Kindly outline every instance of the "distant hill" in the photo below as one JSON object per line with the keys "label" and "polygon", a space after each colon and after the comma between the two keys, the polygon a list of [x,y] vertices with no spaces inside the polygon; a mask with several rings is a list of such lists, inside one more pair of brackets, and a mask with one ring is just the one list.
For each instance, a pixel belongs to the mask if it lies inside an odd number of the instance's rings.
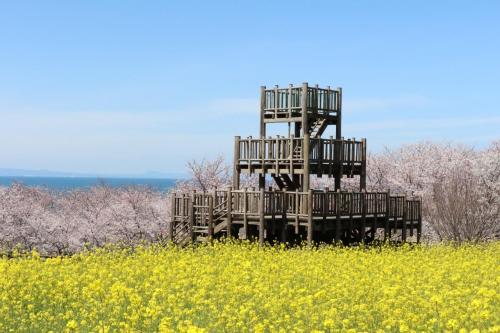
{"label": "distant hill", "polygon": [[17,177],[88,177],[123,178],[140,178],[163,179],[176,179],[185,178],[187,174],[179,173],[174,173],[151,171],[146,172],[138,174],[103,174],[81,173],[64,172],[60,171],[44,170],[15,169],[13,168],[0,168],[0,176]]}

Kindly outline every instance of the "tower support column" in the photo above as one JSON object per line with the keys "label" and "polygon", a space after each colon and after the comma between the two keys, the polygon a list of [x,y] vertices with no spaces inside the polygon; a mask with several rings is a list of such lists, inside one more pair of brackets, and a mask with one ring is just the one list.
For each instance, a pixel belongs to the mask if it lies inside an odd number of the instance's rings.
{"label": "tower support column", "polygon": [[366,190],[366,156],[366,139],[362,139],[361,142],[362,148],[361,146],[362,154],[362,161],[360,177],[360,191]]}
{"label": "tower support column", "polygon": [[266,137],[266,125],[264,121],[265,108],[266,98],[265,90],[266,88],[265,86],[261,86],[260,91],[260,137],[262,138]]}
{"label": "tower support column", "polygon": [[305,192],[309,191],[310,187],[310,170],[309,166],[310,162],[309,155],[310,157],[310,140],[309,133],[305,132],[303,139],[303,176],[302,191]]}
{"label": "tower support column", "polygon": [[259,177],[259,189],[265,189],[265,174],[259,174],[258,179]]}
{"label": "tower support column", "polygon": [[238,190],[240,186],[240,171],[238,167],[240,155],[240,141],[241,137],[236,135],[235,139],[234,148],[233,169],[233,189]]}

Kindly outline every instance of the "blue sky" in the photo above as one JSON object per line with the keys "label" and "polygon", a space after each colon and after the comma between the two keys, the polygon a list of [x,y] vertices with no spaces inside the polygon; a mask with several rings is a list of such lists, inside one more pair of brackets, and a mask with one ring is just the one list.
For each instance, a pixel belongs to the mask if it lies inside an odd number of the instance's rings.
{"label": "blue sky", "polygon": [[74,172],[113,174],[140,173],[151,170],[182,173],[187,160],[204,157],[211,158],[222,152],[230,161],[234,135],[258,135],[258,94],[260,85],[314,83],[344,87],[343,135],[350,137],[366,137],[371,151],[422,140],[455,141],[482,147],[500,136],[500,1],[484,1],[260,1],[198,1],[4,1],[0,6],[0,168],[47,169]]}

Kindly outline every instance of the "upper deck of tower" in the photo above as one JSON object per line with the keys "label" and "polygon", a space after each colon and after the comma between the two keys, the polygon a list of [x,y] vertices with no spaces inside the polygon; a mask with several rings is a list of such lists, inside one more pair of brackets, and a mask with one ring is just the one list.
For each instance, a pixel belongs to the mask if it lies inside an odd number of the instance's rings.
{"label": "upper deck of tower", "polygon": [[318,87],[318,85],[310,86],[305,82],[300,86],[294,86],[282,87],[276,86],[272,88],[261,87],[261,107],[262,121],[265,123],[282,122],[299,122],[303,121],[304,112],[310,119],[325,119],[334,124],[341,116],[342,93],[342,88],[337,88],[333,89],[329,87],[323,88]]}

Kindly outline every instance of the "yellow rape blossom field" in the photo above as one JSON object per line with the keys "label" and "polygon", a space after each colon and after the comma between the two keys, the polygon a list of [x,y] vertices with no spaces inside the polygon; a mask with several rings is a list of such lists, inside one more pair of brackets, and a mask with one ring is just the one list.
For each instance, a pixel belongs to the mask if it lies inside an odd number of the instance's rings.
{"label": "yellow rape blossom field", "polygon": [[295,332],[500,332],[500,244],[453,246],[446,245],[390,248],[386,247],[369,249],[324,247],[312,249],[307,247],[287,249],[278,246],[261,248],[254,244],[229,242],[184,249],[156,246],[131,249],[102,249],[63,258],[42,259],[36,254],[0,259],[0,332]]}

